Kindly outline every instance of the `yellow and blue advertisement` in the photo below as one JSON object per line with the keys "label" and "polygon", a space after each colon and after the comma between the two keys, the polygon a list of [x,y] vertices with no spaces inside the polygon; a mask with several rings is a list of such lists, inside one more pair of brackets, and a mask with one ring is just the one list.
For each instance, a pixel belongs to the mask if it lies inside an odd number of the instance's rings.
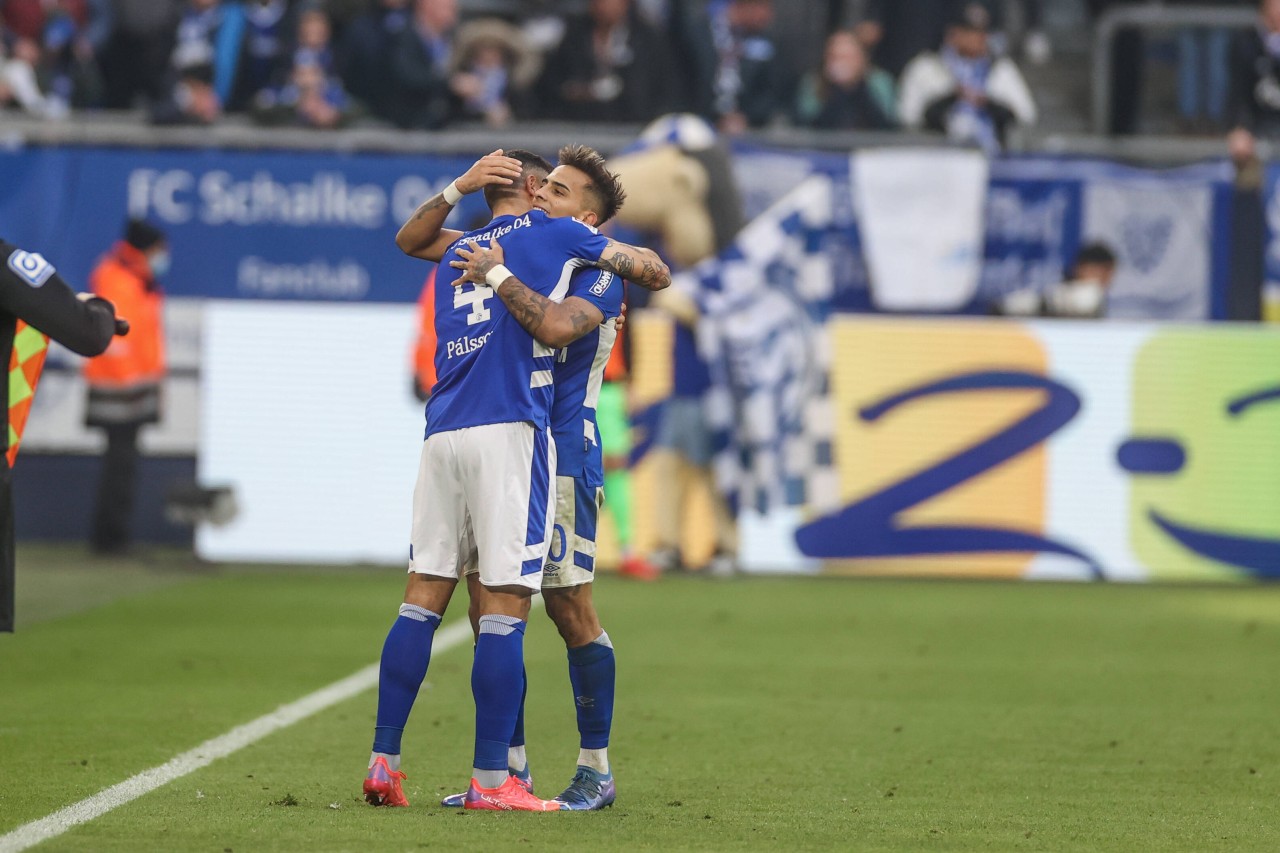
{"label": "yellow and blue advertisement", "polygon": [[1040,578],[1224,581],[1280,577],[1280,333],[1265,327],[1077,323],[1046,321],[878,319],[844,316],[832,320],[835,465],[839,473],[840,506],[832,511],[810,512],[794,531],[799,551],[831,571],[865,574],[950,575]]}

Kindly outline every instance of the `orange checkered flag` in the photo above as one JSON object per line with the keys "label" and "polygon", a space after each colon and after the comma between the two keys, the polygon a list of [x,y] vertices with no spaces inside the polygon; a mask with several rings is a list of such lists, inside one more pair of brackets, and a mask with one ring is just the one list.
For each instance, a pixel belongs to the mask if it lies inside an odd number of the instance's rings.
{"label": "orange checkered flag", "polygon": [[14,464],[48,349],[48,337],[18,319],[9,367],[9,425],[7,459],[11,469]]}

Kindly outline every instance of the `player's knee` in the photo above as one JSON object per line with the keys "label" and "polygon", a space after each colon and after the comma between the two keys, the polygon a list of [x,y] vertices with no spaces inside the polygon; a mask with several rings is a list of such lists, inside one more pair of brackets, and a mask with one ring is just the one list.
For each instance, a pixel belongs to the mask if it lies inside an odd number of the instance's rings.
{"label": "player's knee", "polygon": [[492,587],[481,587],[482,593],[475,598],[474,602],[478,609],[478,616],[489,615],[505,615],[527,620],[531,606],[532,590],[517,586],[494,586]]}
{"label": "player's knee", "polygon": [[544,592],[547,612],[567,646],[571,648],[582,646],[592,642],[601,634],[601,630],[588,585],[560,590],[549,590]]}

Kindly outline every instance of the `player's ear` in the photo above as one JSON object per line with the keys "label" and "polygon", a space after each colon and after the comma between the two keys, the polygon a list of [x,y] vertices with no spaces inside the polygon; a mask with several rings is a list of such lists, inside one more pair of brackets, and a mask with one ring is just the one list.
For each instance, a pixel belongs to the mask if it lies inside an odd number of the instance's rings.
{"label": "player's ear", "polygon": [[524,176],[524,189],[527,195],[531,198],[534,196],[541,185],[543,179],[532,173]]}
{"label": "player's ear", "polygon": [[599,216],[593,211],[588,210],[579,215],[577,219],[584,224],[594,227],[599,223]]}

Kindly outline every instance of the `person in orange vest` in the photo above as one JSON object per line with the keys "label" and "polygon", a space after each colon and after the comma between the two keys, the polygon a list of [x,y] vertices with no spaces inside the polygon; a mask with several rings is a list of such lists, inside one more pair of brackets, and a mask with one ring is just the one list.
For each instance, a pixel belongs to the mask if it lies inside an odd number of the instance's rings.
{"label": "person in orange vest", "polygon": [[9,403],[4,412],[3,438],[6,453],[0,455],[0,633],[14,630],[14,530],[10,449],[20,440],[21,418],[15,418],[10,412],[25,412],[33,395],[38,372],[49,337],[81,355],[92,356],[105,350],[114,335],[123,335],[130,329],[127,322],[117,319],[112,303],[88,294],[76,294],[43,256],[22,250],[0,239],[0,360],[9,367]]}
{"label": "person in orange vest", "polygon": [[129,220],[122,240],[116,243],[92,272],[90,282],[93,293],[113,303],[121,314],[129,318],[133,331],[127,339],[116,339],[104,354],[86,361],[83,372],[88,385],[86,425],[104,429],[107,444],[102,466],[90,544],[95,553],[106,555],[126,553],[132,545],[131,524],[136,484],[139,430],[145,425],[159,422],[161,414],[161,392],[166,370],[163,319],[163,295],[159,281],[169,269],[168,241],[162,231],[143,220]]}
{"label": "person in orange vest", "polygon": [[420,402],[426,402],[437,379],[434,358],[437,342],[434,323],[435,318],[434,291],[436,268],[433,267],[425,282],[418,301],[418,334],[413,354],[413,393]]}

